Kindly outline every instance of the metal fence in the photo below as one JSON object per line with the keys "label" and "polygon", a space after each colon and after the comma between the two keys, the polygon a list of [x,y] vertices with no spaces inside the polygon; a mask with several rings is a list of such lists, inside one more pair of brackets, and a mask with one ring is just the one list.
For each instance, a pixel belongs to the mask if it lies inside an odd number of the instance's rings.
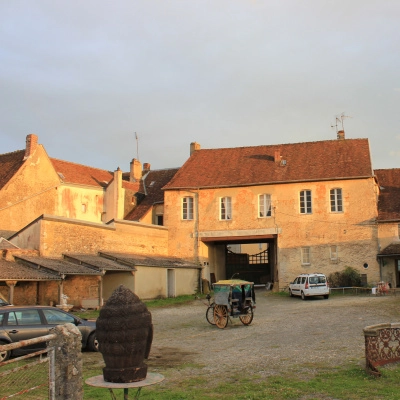
{"label": "metal fence", "polygon": [[[11,359],[0,363],[0,400],[10,399],[10,398],[23,400],[40,399],[46,399],[55,400],[55,366],[54,347],[49,347],[27,355]],[[41,337],[1,346],[0,351],[14,350],[29,346],[54,339],[56,336],[52,334]]]}

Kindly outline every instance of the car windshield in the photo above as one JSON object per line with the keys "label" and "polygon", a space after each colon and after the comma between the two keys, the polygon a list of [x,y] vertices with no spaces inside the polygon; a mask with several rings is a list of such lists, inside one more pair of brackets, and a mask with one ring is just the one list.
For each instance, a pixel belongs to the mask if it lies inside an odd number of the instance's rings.
{"label": "car windshield", "polygon": [[322,284],[326,283],[326,277],[324,276],[311,276],[313,277],[309,277],[309,283],[312,284]]}

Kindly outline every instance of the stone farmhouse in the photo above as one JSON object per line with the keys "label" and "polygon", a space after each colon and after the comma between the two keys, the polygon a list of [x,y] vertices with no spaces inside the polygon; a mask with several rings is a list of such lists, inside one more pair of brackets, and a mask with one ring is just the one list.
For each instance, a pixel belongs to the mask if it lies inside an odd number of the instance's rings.
{"label": "stone farmhouse", "polygon": [[124,173],[118,168],[113,172],[50,158],[35,135],[28,135],[25,149],[0,155],[0,229],[2,256],[0,260],[0,291],[14,303],[60,304],[63,295],[68,296],[68,300],[74,307],[101,306],[119,284],[123,283],[142,298],[166,297],[195,292],[199,286],[201,268],[198,263],[168,256],[168,231],[162,224],[163,194],[160,189],[176,173],[177,169],[150,171],[150,164],[144,164],[144,169],[138,160],[132,159],[129,172]]}
{"label": "stone farmhouse", "polygon": [[[378,198],[382,191],[372,168],[368,139],[346,139],[342,130],[336,140],[303,143],[217,149],[201,149],[199,144],[192,143],[191,156],[165,187],[165,223],[169,231],[169,252],[182,257],[202,260],[204,267],[203,275],[210,280],[228,278],[234,274],[257,283],[271,282],[282,290],[300,273],[322,272],[328,274],[351,266],[359,271],[365,284],[374,284],[390,275],[384,275],[377,256],[380,248],[388,245],[394,238],[393,232],[389,233],[379,226],[378,213]],[[255,256],[244,254],[233,254],[227,250],[228,245],[262,243],[267,244],[267,250]],[[391,279],[392,285],[400,286],[398,274]],[[397,225],[400,210],[397,205]]]}
{"label": "stone farmhouse", "polygon": [[276,290],[283,289],[299,273],[315,272],[332,273],[350,265],[358,270],[365,284],[373,285],[382,280],[390,282],[393,287],[400,287],[400,207],[396,195],[400,190],[400,169],[373,171],[368,139],[347,139],[341,130],[336,139],[316,142],[202,150],[198,143],[190,143],[190,158],[179,168],[152,171],[149,164],[132,158],[129,172],[123,172],[118,168],[112,172],[50,158],[36,136],[28,134],[25,149],[0,156],[0,292],[15,303],[59,304],[64,293],[73,307],[101,306],[118,284],[124,283],[142,298],[166,297],[193,293],[203,288],[204,283],[229,278],[234,275],[261,285],[270,284]]}

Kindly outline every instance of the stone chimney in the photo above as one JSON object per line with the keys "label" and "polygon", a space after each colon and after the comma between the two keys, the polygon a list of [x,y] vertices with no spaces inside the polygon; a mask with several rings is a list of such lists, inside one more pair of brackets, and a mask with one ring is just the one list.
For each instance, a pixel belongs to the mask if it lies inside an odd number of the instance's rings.
{"label": "stone chimney", "polygon": [[26,146],[24,159],[26,159],[30,157],[35,151],[37,147],[38,137],[37,135],[33,134],[29,134],[26,138]]}
{"label": "stone chimney", "polygon": [[275,150],[274,159],[275,162],[277,163],[281,161],[281,159],[280,150]]}
{"label": "stone chimney", "polygon": [[151,167],[150,163],[144,163],[143,166],[143,172],[149,172],[151,168]]}
{"label": "stone chimney", "polygon": [[337,132],[337,139],[340,140],[344,140],[345,138],[345,134],[344,130],[341,130]]}
{"label": "stone chimney", "polygon": [[130,164],[130,182],[135,182],[140,181],[140,180],[142,176],[142,165],[139,160],[133,158]]}
{"label": "stone chimney", "polygon": [[196,142],[192,142],[190,145],[190,155],[191,155],[196,151],[201,149],[201,148],[200,144]]}

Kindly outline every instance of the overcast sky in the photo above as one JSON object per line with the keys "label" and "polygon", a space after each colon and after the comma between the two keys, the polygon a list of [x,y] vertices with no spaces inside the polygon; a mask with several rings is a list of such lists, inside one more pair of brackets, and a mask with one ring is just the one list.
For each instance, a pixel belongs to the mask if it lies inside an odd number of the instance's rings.
{"label": "overcast sky", "polygon": [[374,168],[400,168],[400,0],[196,0],[0,0],[0,154],[25,148],[26,134],[35,133],[48,152],[49,156],[113,171],[118,167],[127,172],[132,157],[150,163],[152,169],[180,167],[189,156],[190,143],[196,141],[204,148],[235,147],[336,139],[335,118],[344,123],[346,138],[369,138]]}

